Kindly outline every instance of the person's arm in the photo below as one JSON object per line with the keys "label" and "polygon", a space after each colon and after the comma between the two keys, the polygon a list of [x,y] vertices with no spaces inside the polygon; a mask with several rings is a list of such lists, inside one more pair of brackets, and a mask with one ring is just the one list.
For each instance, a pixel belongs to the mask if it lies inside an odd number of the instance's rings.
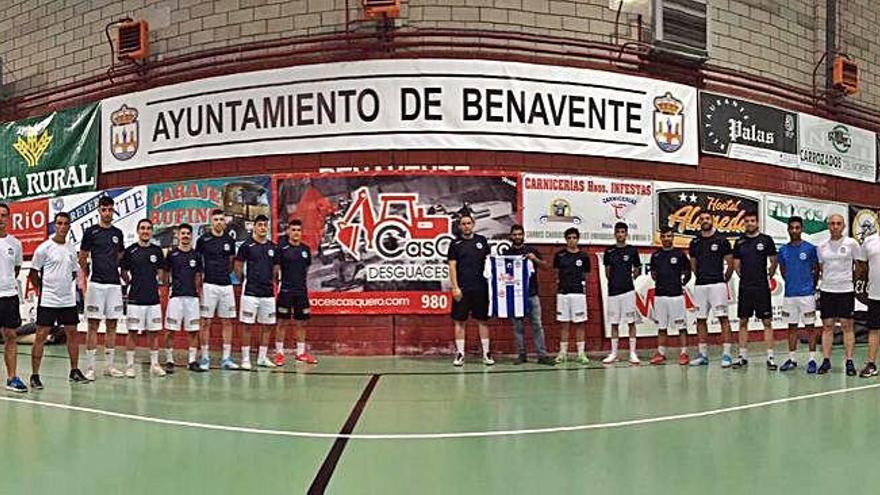
{"label": "person's arm", "polygon": [[736,269],[738,276],[739,274],[739,260],[737,259],[735,260],[732,254],[728,254],[723,257],[727,265],[726,271],[724,276],[725,282],[729,282],[735,269]]}
{"label": "person's arm", "polygon": [[649,263],[650,272],[652,280],[656,281],[656,272],[657,264],[655,260],[655,256],[652,255],[652,256]]}
{"label": "person's arm", "polygon": [[229,257],[231,265],[231,269],[239,283],[243,283],[244,281],[242,277],[243,275],[243,263],[246,257],[247,244],[242,244],[238,249],[237,253],[234,257],[232,256]]}
{"label": "person's arm", "polygon": [[777,255],[773,255],[769,256],[769,261],[768,278],[772,280],[775,276],[778,266]]}
{"label": "person's arm", "polygon": [[691,279],[693,268],[687,256],[688,255],[684,255],[683,263],[681,263],[681,274],[682,286],[686,286]]}
{"label": "person's arm", "polygon": [[611,259],[607,250],[603,255],[603,262],[606,279],[609,280],[611,279]]}
{"label": "person's arm", "polygon": [[83,273],[84,279],[88,279],[90,274],[89,267],[88,259],[89,261],[90,252],[81,249],[78,256],[78,259],[81,272]]}
{"label": "person's arm", "polygon": [[632,280],[636,280],[641,273],[641,263],[638,252],[634,250],[634,257],[632,263]]}
{"label": "person's arm", "polygon": [[130,273],[130,258],[127,250],[120,259],[119,264],[120,277],[125,284],[129,285],[131,280]]}
{"label": "person's arm", "polygon": [[549,269],[550,267],[549,263],[542,259],[540,255],[535,252],[531,252],[526,255],[526,259],[531,260],[537,270],[538,268],[545,269]]}
{"label": "person's arm", "polygon": [[[783,257],[781,252],[777,254],[776,260],[778,268],[781,275],[785,280],[786,274],[786,268],[785,255]],[[816,270],[814,266],[811,270],[812,271]]]}
{"label": "person's arm", "polygon": [[458,251],[454,242],[449,248],[447,256],[447,260],[449,269],[449,275],[452,288],[452,294],[455,301],[460,301],[462,297],[462,293],[457,276],[457,263]]}
{"label": "person's arm", "polygon": [[38,269],[32,267],[29,272],[28,278],[32,287],[36,290],[37,294],[41,294],[42,284],[40,273]]}

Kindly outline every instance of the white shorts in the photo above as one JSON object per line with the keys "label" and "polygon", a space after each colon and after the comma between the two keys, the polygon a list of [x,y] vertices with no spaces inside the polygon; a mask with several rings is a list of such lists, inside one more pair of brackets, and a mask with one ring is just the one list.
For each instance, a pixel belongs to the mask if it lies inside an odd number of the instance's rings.
{"label": "white shorts", "polygon": [[276,301],[274,297],[259,297],[242,295],[241,300],[241,308],[239,320],[243,323],[248,324],[252,324],[256,323],[261,324],[272,325],[276,323]]}
{"label": "white shorts", "polygon": [[162,330],[162,317],[160,304],[150,306],[129,304],[127,307],[126,321],[128,331],[141,333],[145,331],[153,332]]}
{"label": "white shorts", "polygon": [[816,300],[813,294],[808,296],[792,297],[784,297],[783,304],[782,316],[787,325],[799,325],[802,319],[804,325],[811,326],[815,325],[816,319]]}
{"label": "white shorts", "polygon": [[85,310],[86,318],[91,319],[106,319],[117,320],[123,317],[123,300],[121,286],[112,284],[105,284],[88,282],[85,298]]}
{"label": "white shorts", "polygon": [[234,296],[234,291],[232,285],[223,286],[205,283],[203,285],[201,305],[201,316],[205,318],[212,318],[216,315],[219,318],[235,318],[236,314],[236,306]]}
{"label": "white shorts", "polygon": [[697,319],[705,320],[712,314],[717,317],[726,317],[728,314],[728,307],[729,303],[727,283],[715,283],[717,284],[699,285],[695,286],[694,293],[694,300],[696,316]]}
{"label": "white shorts", "polygon": [[566,322],[579,323],[587,321],[587,303],[585,294],[557,294],[557,322]]}
{"label": "white shorts", "polygon": [[165,328],[168,330],[178,331],[182,329],[188,332],[197,332],[200,328],[200,321],[199,302],[197,297],[174,297],[169,300],[166,312],[165,323]]}
{"label": "white shorts", "polygon": [[606,315],[608,322],[613,325],[636,323],[641,323],[641,318],[636,307],[636,295],[634,290],[626,293],[613,296],[608,296],[607,301]]}
{"label": "white shorts", "polygon": [[659,330],[666,330],[669,335],[678,335],[681,330],[686,330],[687,325],[686,309],[684,295],[680,296],[655,296],[653,309],[654,313],[654,319]]}

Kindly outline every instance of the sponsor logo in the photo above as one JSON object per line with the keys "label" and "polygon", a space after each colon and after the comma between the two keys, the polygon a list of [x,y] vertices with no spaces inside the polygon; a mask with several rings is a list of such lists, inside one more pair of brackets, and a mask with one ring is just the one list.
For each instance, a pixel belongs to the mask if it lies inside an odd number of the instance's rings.
{"label": "sponsor logo", "polygon": [[114,236],[116,235],[112,236],[112,241],[114,244],[118,244],[119,243],[119,239],[118,236]]}
{"label": "sponsor logo", "polygon": [[634,198],[623,196],[610,196],[602,199],[602,203],[607,205],[610,209],[615,219],[620,220],[624,220],[629,211],[638,204],[638,200]]}
{"label": "sponsor logo", "polygon": [[803,233],[810,235],[815,235],[828,229],[827,224],[828,214],[825,207],[818,204],[799,204],[771,199],[767,199],[767,213],[769,217],[782,223],[787,223],[791,216],[799,216],[803,218]]}
{"label": "sponsor logo", "polygon": [[805,261],[807,258],[807,253],[803,252],[802,251],[799,255],[799,259],[803,261]]}
{"label": "sponsor logo", "polygon": [[852,136],[848,128],[845,125],[839,124],[834,126],[828,134],[828,139],[837,152],[846,153],[852,148],[853,141]]}
{"label": "sponsor logo", "polygon": [[110,135],[111,142],[110,147],[111,154],[118,160],[123,161],[128,160],[135,156],[138,150],[139,136],[138,110],[123,104],[120,108],[111,113],[110,120],[111,120]]}
{"label": "sponsor logo", "polygon": [[582,266],[582,262],[581,260],[577,260],[575,263],[576,266],[580,267]]}
{"label": "sponsor logo", "polygon": [[557,198],[550,202],[548,214],[541,215],[538,219],[541,224],[545,224],[549,222],[553,222],[570,223],[578,226],[582,221],[580,217],[572,214],[572,208],[570,203],[568,200],[561,198]]}
{"label": "sponsor logo", "polygon": [[763,243],[758,243],[757,246],[756,245],[758,251],[763,251],[765,247]]}
{"label": "sponsor logo", "polygon": [[26,127],[23,132],[24,136],[19,135],[13,147],[25,161],[28,167],[35,167],[48,150],[53,138],[47,129],[40,133],[36,127]]}
{"label": "sponsor logo", "polygon": [[683,111],[684,107],[683,102],[673,97],[668,91],[666,94],[655,98],[654,103],[655,110],[654,115],[654,132],[655,142],[662,151],[669,153],[676,152],[682,147],[684,139],[684,116]]}
{"label": "sponsor logo", "polygon": [[856,239],[861,244],[867,237],[878,232],[878,223],[880,223],[880,218],[875,211],[868,209],[860,209],[854,215],[851,222],[852,237]]}
{"label": "sponsor logo", "polygon": [[679,264],[678,263],[678,259],[676,258],[671,258],[670,260],[670,264],[675,265]]}
{"label": "sponsor logo", "polygon": [[274,255],[274,249],[270,249],[272,248],[268,249],[268,255],[271,257],[275,256]]}
{"label": "sponsor logo", "polygon": [[745,232],[743,217],[747,211],[759,211],[759,202],[755,199],[730,192],[711,190],[689,189],[670,189],[658,192],[658,214],[661,222],[665,221],[678,234],[686,238],[696,236],[700,234],[701,227],[698,220],[700,214],[704,212],[709,213],[718,232],[728,237],[736,237]]}
{"label": "sponsor logo", "polygon": [[710,245],[710,250],[714,252],[718,251],[718,245],[714,243]]}
{"label": "sponsor logo", "polygon": [[196,266],[196,260],[192,259],[190,260],[189,261],[189,265],[191,268],[195,268]]}
{"label": "sponsor logo", "polygon": [[302,258],[306,259],[307,257],[308,259],[308,253],[306,251],[302,251],[301,254]]}
{"label": "sponsor logo", "polygon": [[149,258],[151,263],[155,263],[157,262],[157,258],[156,255],[150,255],[150,257]]}
{"label": "sponsor logo", "polygon": [[226,251],[230,251],[230,245],[228,243],[224,243],[223,246],[223,250]]}

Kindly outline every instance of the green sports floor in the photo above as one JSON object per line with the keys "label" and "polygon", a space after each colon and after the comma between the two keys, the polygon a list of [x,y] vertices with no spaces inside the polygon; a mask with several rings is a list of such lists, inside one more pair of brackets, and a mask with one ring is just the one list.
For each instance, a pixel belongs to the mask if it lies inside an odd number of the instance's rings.
{"label": "green sports floor", "polygon": [[[473,356],[463,369],[454,369],[446,359],[324,357],[318,367],[288,366],[282,371],[190,373],[182,369],[168,378],[152,379],[144,366],[137,380],[100,378],[92,384],[72,385],[66,381],[67,363],[62,348],[48,348],[42,375],[47,389],[22,395],[0,392],[0,494],[223,494],[264,493],[413,494],[488,493],[669,493],[684,494],[845,493],[876,489],[877,452],[880,445],[880,379],[846,378],[837,354],[832,375],[808,377],[802,367],[789,374],[770,372],[757,363],[745,370],[721,370],[716,356],[710,367],[651,366],[602,368],[514,366],[506,360],[487,370]],[[29,347],[21,346],[20,365],[29,370]]]}

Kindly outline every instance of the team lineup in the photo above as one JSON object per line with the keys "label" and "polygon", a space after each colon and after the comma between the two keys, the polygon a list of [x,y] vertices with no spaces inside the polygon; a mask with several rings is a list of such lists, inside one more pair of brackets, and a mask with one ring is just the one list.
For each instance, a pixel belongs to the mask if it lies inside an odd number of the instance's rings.
{"label": "team lineup", "polygon": [[[151,376],[161,377],[174,372],[173,332],[185,331],[188,342],[187,368],[194,373],[210,370],[209,330],[216,321],[222,328],[222,352],[218,367],[225,370],[253,370],[250,345],[254,331],[259,341],[256,367],[273,368],[285,365],[285,335],[295,330],[295,361],[316,365],[317,360],[307,352],[305,323],[310,317],[307,276],[313,254],[302,241],[302,221],[291,218],[279,245],[270,240],[268,217],[256,216],[251,235],[240,244],[228,233],[223,210],[212,210],[210,228],[194,242],[193,226],[185,223],[176,226],[177,244],[167,254],[153,242],[153,223],[147,218],[137,222],[137,242],[123,247],[124,232],[113,225],[114,201],[106,196],[99,199],[99,222],[84,231],[79,252],[68,241],[72,217],[63,212],[54,215],[54,235],[35,250],[28,278],[38,292],[36,334],[31,355],[30,389],[43,389],[40,367],[49,330],[60,325],[66,334],[71,382],[95,381],[99,322],[106,323],[104,376],[136,378],[136,347],[149,348]],[[660,227],[660,247],[651,254],[649,271],[656,287],[652,316],[658,327],[658,344],[649,364],[665,365],[671,337],[677,337],[679,365],[708,366],[708,319],[716,317],[721,328],[721,368],[748,366],[748,321],[754,317],[763,323],[767,370],[789,371],[798,367],[797,346],[802,327],[809,343],[806,373],[829,373],[834,327],[843,330],[846,375],[877,376],[875,361],[880,343],[880,236],[873,234],[861,244],[845,236],[845,220],[838,214],[828,220],[830,238],[817,247],[802,239],[803,221],[799,216],[788,219],[789,242],[778,249],[771,237],[761,232],[756,211],[743,216],[745,232],[733,242],[715,230],[713,217],[704,211],[698,217],[700,231],[685,250],[674,247],[675,233],[669,225]],[[528,362],[524,323],[530,323],[538,363],[551,366],[568,362],[572,329],[575,343],[574,363],[589,365],[586,346],[587,282],[591,269],[590,256],[579,245],[580,231],[573,227],[564,231],[565,245],[549,263],[534,246],[526,245],[524,227],[515,224],[510,230],[511,247],[502,255],[515,261],[507,278],[519,280],[515,297],[505,298],[492,280],[507,267],[491,257],[489,240],[476,232],[475,219],[468,212],[459,218],[460,233],[448,249],[456,366],[465,365],[465,328],[470,319],[477,321],[484,365],[496,364],[490,349],[488,319],[512,315],[518,365]],[[603,263],[608,284],[605,316],[611,332],[611,351],[601,362],[608,366],[622,359],[619,342],[622,332],[628,340],[628,364],[642,364],[637,352],[637,326],[641,321],[634,282],[643,269],[638,249],[627,243],[628,225],[621,222],[614,226],[615,244],[604,251]],[[27,392],[17,368],[16,329],[21,325],[18,277],[23,261],[21,242],[7,232],[10,208],[0,203],[0,326],[4,335],[8,391]],[[556,319],[560,326],[560,346],[555,358],[547,354],[537,280],[542,270],[556,272]],[[854,365],[854,279],[867,275],[869,343],[867,361],[859,374]],[[770,281],[779,269],[785,283],[782,318],[787,325],[788,356],[780,366],[776,363]],[[737,294],[738,354],[734,359],[731,325],[728,315],[729,283],[735,272],[740,280]],[[84,372],[80,369],[77,298],[77,285],[82,288],[87,326]],[[690,296],[696,318],[697,353],[688,353],[687,285],[693,277],[695,284]],[[116,366],[117,321],[126,318],[125,366]],[[242,325],[240,362],[232,356],[233,321],[237,317]],[[233,278],[242,284],[241,296],[236,302]],[[819,365],[815,349],[821,335],[822,359]],[[163,316],[162,290],[168,286],[168,299]],[[273,335],[275,346],[273,356],[268,356]],[[817,297],[821,304],[821,319],[817,318]]]}

